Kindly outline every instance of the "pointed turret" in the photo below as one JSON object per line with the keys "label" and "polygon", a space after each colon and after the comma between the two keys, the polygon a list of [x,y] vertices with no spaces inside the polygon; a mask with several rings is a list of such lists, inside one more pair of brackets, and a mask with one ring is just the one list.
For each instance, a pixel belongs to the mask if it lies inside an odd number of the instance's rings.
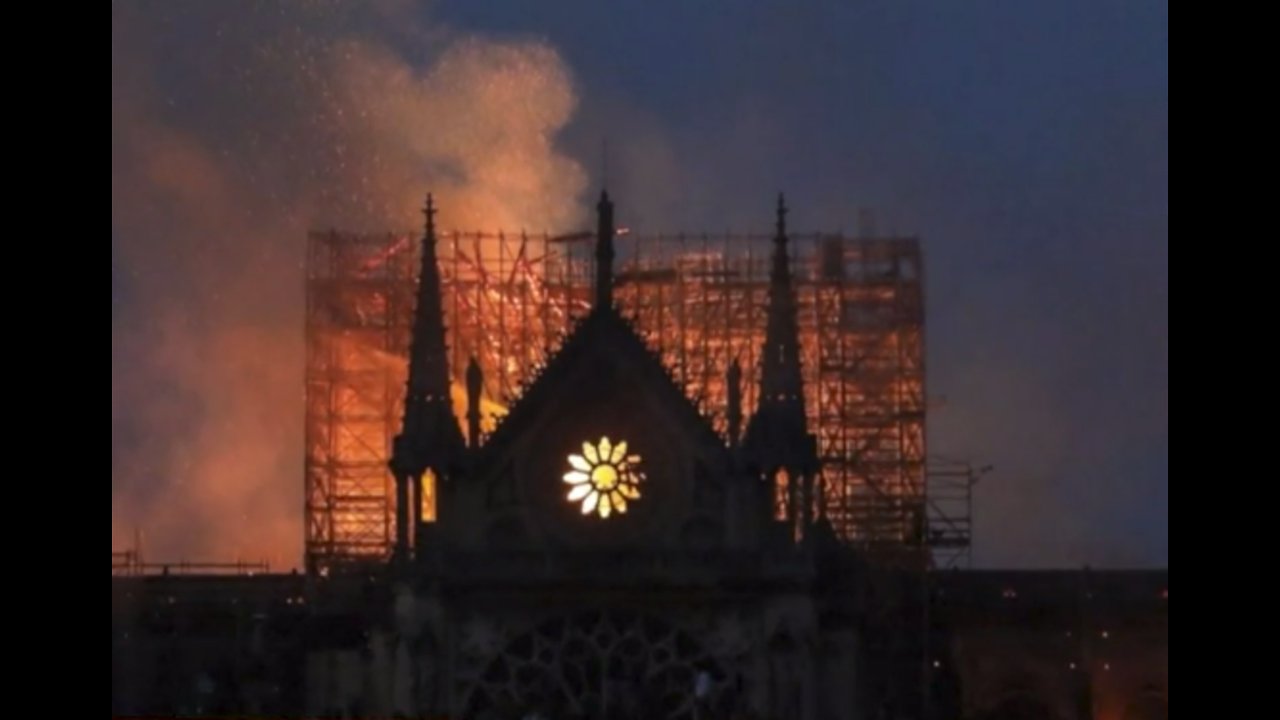
{"label": "pointed turret", "polygon": [[612,306],[614,246],[615,229],[613,215],[613,205],[606,191],[602,191],[597,207],[598,216],[596,253],[596,308],[607,308]]}
{"label": "pointed turret", "polygon": [[415,402],[428,404],[442,399],[448,404],[450,387],[446,350],[441,293],[441,283],[437,260],[434,216],[436,212],[432,197],[429,193],[423,211],[425,219],[413,331],[410,347],[409,369],[404,422],[407,430],[414,419],[410,414]]}
{"label": "pointed turret", "polygon": [[804,417],[804,402],[799,355],[799,345],[794,292],[792,287],[786,226],[786,209],[784,197],[780,194],[776,214],[776,231],[771,266],[766,334],[762,357],[762,372],[760,382],[760,399],[762,407],[765,403],[784,404],[789,414],[796,414],[802,421]]}
{"label": "pointed turret", "polygon": [[428,195],[424,209],[425,223],[413,329],[410,343],[407,384],[401,433],[395,438],[389,466],[395,476],[397,489],[397,521],[396,554],[402,559],[408,557],[410,531],[422,492],[420,485],[424,473],[430,469],[434,478],[447,477],[465,449],[465,443],[452,409],[439,271],[436,257],[435,210],[432,197]]}
{"label": "pointed turret", "polygon": [[787,209],[784,198],[780,193],[778,200],[768,296],[769,300],[765,338],[761,353],[761,372],[756,413],[750,420],[743,444],[749,459],[767,479],[785,484],[781,489],[786,519],[794,526],[799,522],[805,528],[812,522],[813,504],[813,481],[818,469],[816,438],[807,431],[795,297],[792,285],[786,221]]}

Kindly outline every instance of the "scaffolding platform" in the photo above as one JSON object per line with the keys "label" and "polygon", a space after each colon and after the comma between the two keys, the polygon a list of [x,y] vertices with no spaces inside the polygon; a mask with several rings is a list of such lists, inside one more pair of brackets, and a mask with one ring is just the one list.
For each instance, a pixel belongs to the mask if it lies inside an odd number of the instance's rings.
{"label": "scaffolding platform", "polygon": [[[843,540],[865,546],[926,546],[942,526],[949,548],[967,546],[968,518],[959,521],[927,504],[923,270],[918,240],[905,237],[853,238],[817,233],[790,237],[809,425],[818,438],[826,514]],[[305,542],[308,569],[388,558],[394,538],[394,490],[386,464],[401,413],[419,244],[412,234],[360,235],[326,231],[309,236],[306,295]],[[749,415],[756,403],[759,351],[764,332],[771,243],[766,235],[651,236],[627,234],[617,237],[615,302],[664,361],[690,398],[721,433],[727,432],[726,374],[735,357],[743,367],[743,406]],[[483,369],[486,428],[520,396],[525,385],[579,319],[589,312],[594,278],[592,235],[584,232],[565,236],[445,233],[437,245],[456,406],[462,416],[461,373],[473,355]]]}

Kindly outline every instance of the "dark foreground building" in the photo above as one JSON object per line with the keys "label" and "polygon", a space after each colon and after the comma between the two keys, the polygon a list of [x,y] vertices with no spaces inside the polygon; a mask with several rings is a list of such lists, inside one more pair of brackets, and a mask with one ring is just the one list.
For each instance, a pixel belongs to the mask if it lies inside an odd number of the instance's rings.
{"label": "dark foreground building", "polygon": [[[473,360],[464,372],[468,408],[461,428],[454,412],[433,210],[428,204],[400,433],[393,442],[390,467],[395,479],[394,551],[385,563],[311,566],[305,574],[220,577],[177,574],[112,578],[113,714],[516,718],[1107,718],[1139,720],[1168,717],[1168,572],[981,572],[933,570],[926,542],[898,542],[880,546],[851,541],[821,478],[820,442],[809,426],[785,207],[778,207],[753,407],[743,407],[743,370],[735,361],[726,368],[724,427],[713,424],[615,301],[613,204],[602,194],[595,236],[593,302],[491,432],[481,429],[483,370]],[[919,536],[928,535],[921,507]]]}

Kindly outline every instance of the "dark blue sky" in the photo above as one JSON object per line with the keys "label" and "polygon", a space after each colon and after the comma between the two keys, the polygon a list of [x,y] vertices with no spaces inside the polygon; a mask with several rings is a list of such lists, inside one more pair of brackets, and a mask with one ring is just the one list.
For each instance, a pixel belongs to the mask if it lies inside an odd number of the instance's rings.
{"label": "dark blue sky", "polygon": [[[1162,2],[1011,2],[557,3],[543,14],[520,2],[444,2],[438,14],[476,31],[544,37],[561,51],[581,84],[582,112],[564,136],[568,148],[593,170],[601,136],[609,136],[616,192],[637,222],[669,228],[763,227],[771,192],[786,189],[799,227],[853,228],[858,206],[873,209],[882,228],[920,234],[926,247],[930,394],[943,406],[933,416],[930,450],[995,464],[978,492],[976,560],[985,564],[1168,564],[1168,7]],[[651,162],[654,145],[671,161]],[[645,139],[632,152],[630,131]]]}
{"label": "dark blue sky", "polygon": [[[412,69],[428,68],[451,38],[470,35],[501,43],[541,42],[559,54],[578,100],[562,131],[550,120],[555,148],[580,164],[577,204],[599,183],[601,138],[609,138],[609,182],[624,223],[647,230],[766,229],[775,192],[787,191],[797,229],[854,229],[860,208],[872,209],[880,229],[920,235],[926,251],[931,451],[995,465],[978,489],[975,558],[979,565],[1152,565],[1168,563],[1168,7],[1155,2],[802,2],[503,2],[490,0],[373,12],[298,13],[248,10],[113,6],[113,534],[119,497],[132,503],[129,457],[174,409],[139,419],[126,410],[137,387],[170,386],[174,398],[195,391],[150,350],[163,333],[156,307],[179,308],[183,330],[223,313],[209,310],[208,293],[192,294],[182,268],[200,267],[208,243],[195,239],[154,252],[160,239],[133,241],[169,218],[163,199],[229,192],[190,179],[190,168],[213,162],[230,185],[253,187],[255,199],[288,198],[318,173],[253,166],[262,142],[299,167],[333,151],[315,131],[304,141],[278,117],[301,115],[297,102],[281,113],[274,89],[317,81],[308,62],[306,77],[242,66],[242,58],[272,55],[347,35],[377,45]],[[146,137],[179,137],[162,151],[121,136],[120,128],[140,124],[165,128]],[[301,300],[282,291],[256,299],[259,311],[293,323],[300,309],[261,310]],[[296,202],[289,218],[268,220],[283,227],[314,225],[325,215]],[[176,155],[183,161],[148,162],[145,180],[124,176],[117,166]],[[295,268],[299,245],[253,247]],[[138,200],[129,193],[159,176],[167,189]],[[245,211],[245,223],[263,221],[265,205]],[[187,140],[201,152],[182,155]]]}

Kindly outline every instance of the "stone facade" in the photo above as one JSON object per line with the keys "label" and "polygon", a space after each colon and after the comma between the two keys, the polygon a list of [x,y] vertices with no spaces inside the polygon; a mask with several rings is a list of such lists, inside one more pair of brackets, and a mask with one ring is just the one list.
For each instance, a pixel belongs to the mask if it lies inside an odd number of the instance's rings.
{"label": "stone facade", "polygon": [[[481,439],[474,412],[465,438],[452,414],[434,249],[433,209],[429,203],[403,428],[390,465],[397,481],[397,547],[390,563],[319,574],[244,578],[113,578],[113,713],[252,714],[345,717],[793,719],[1168,717],[1167,572],[1079,583],[1077,574],[930,574],[926,547],[860,548],[841,543],[817,507],[815,442],[806,429],[783,206],[779,204],[758,408],[731,407],[729,436],[718,435],[611,301],[612,203],[603,195],[598,209],[596,305],[552,356],[494,432]],[[466,371],[471,405],[478,408],[479,369]],[[434,514],[415,513],[423,497],[435,498]],[[1113,601],[1127,593],[1146,598],[1117,609]],[[727,381],[736,388],[742,372],[734,365]]]}

